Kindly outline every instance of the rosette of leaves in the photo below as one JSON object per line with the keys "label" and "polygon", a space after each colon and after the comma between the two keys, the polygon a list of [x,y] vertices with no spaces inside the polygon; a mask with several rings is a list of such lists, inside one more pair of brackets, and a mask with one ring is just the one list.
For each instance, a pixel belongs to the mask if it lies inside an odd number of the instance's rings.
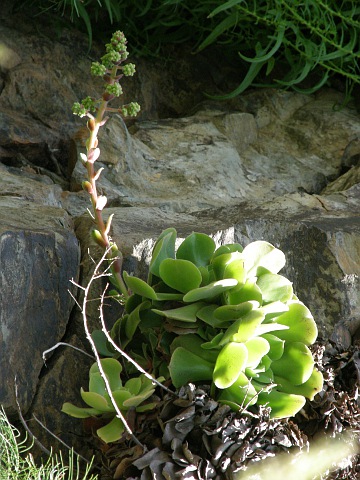
{"label": "rosette of leaves", "polygon": [[[106,389],[105,383],[100,373],[98,364],[94,363],[91,367],[89,373],[89,391],[85,391],[81,388],[81,397],[88,407],[78,407],[68,402],[63,404],[62,411],[71,416],[78,418],[86,418],[96,416],[101,416],[107,424],[97,430],[97,435],[106,443],[113,442],[119,440],[124,432],[124,426],[122,422],[116,415],[114,406]],[[146,402],[154,392],[154,386],[151,380],[142,374],[137,377],[131,378],[123,385],[121,379],[122,365],[114,358],[103,358],[100,362],[109,383],[112,395],[121,413],[125,414],[130,408],[134,408],[138,413],[153,409],[156,404],[150,400]]]}
{"label": "rosette of leaves", "polygon": [[213,398],[237,410],[257,404],[270,406],[273,419],[294,416],[304,405],[307,399],[313,399],[316,393],[322,390],[323,382],[322,374],[315,368],[312,354],[309,347],[317,338],[317,326],[309,310],[295,295],[290,281],[278,273],[285,265],[285,254],[266,241],[256,241],[243,248],[238,244],[223,245],[218,248],[210,237],[201,233],[193,233],[184,240],[176,251],[175,245],[177,234],[175,229],[171,228],[162,232],[154,246],[147,282],[124,272],[124,281],[132,294],[125,304],[125,313],[116,323],[111,333],[113,338],[122,348],[126,348],[143,367],[151,370],[153,375],[163,375],[170,379],[175,389],[190,383],[210,384]]}

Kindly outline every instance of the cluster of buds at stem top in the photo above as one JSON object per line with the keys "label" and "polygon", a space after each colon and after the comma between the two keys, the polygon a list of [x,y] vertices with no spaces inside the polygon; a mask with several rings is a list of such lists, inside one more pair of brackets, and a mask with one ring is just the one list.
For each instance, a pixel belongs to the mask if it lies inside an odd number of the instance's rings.
{"label": "cluster of buds at stem top", "polygon": [[[93,62],[91,66],[91,74],[94,76],[99,76],[103,78],[105,82],[103,96],[99,99],[95,99],[88,96],[80,102],[75,102],[72,109],[73,113],[81,117],[86,116],[92,117],[92,113],[98,111],[103,102],[108,102],[114,98],[122,95],[123,91],[119,82],[123,76],[133,76],[136,70],[134,63],[121,64],[128,58],[127,44],[127,40],[122,32],[118,31],[113,34],[109,44],[106,44],[106,54],[101,58],[101,62]],[[128,105],[124,105],[116,110],[124,116],[136,116],[140,109],[138,102],[132,102]]]}

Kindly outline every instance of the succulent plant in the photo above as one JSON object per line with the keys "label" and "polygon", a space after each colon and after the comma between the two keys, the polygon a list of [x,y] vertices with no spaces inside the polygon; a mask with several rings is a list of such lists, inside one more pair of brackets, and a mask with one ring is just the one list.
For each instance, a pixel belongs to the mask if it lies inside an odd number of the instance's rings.
{"label": "succulent plant", "polygon": [[317,338],[317,326],[309,310],[295,295],[290,281],[278,273],[285,265],[285,254],[266,241],[256,241],[243,248],[238,244],[223,245],[216,249],[215,242],[205,234],[193,233],[187,237],[175,252],[176,230],[171,228],[162,232],[154,246],[147,282],[124,272],[124,281],[132,294],[125,304],[125,313],[117,322],[112,331],[112,337],[135,356],[139,363],[151,369],[152,373],[167,376],[176,389],[188,383],[211,384],[211,391],[215,399],[230,406],[235,410],[257,404],[271,407],[272,418],[292,417],[304,406],[306,398],[312,399],[323,387],[323,376],[314,366],[314,360],[309,347]]}
{"label": "succulent plant", "polygon": [[[97,435],[106,443],[113,442],[120,439],[124,431],[124,426],[121,420],[116,415],[114,407],[106,390],[105,382],[101,376],[99,369],[98,364],[94,363],[90,369],[89,376],[89,391],[81,390],[81,397],[88,407],[78,407],[68,402],[64,403],[62,410],[64,413],[77,418],[86,418],[96,416],[102,416],[105,420],[109,420],[105,425],[97,430]],[[135,408],[135,412],[142,412],[153,409],[156,404],[150,401],[143,403],[150,398],[154,392],[155,388],[151,380],[143,375],[129,379],[123,386],[120,376],[122,371],[122,367],[118,360],[111,358],[105,358],[101,360],[101,364],[108,380],[113,397],[121,412],[125,413],[131,408]]]}

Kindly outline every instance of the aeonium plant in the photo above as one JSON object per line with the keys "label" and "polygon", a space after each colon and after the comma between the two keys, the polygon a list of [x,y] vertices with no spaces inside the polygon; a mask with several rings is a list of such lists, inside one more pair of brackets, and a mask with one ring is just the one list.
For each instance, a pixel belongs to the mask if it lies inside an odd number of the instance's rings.
{"label": "aeonium plant", "polygon": [[285,254],[268,242],[256,241],[243,248],[238,244],[223,245],[216,249],[213,239],[203,233],[193,233],[187,237],[175,252],[176,230],[170,227],[161,234],[154,246],[147,282],[124,273],[124,281],[132,294],[125,304],[125,313],[113,327],[112,336],[118,343],[129,350],[144,365],[150,364],[153,372],[169,378],[176,389],[188,383],[210,383],[213,397],[220,402],[231,406],[235,410],[256,405],[265,405],[271,407],[271,417],[278,418],[294,416],[304,405],[307,398],[312,399],[323,387],[322,374],[315,368],[312,354],[309,347],[317,338],[317,326],[309,310],[295,295],[290,281],[278,273],[285,266]]}
{"label": "aeonium plant", "polygon": [[252,242],[244,248],[237,243],[216,247],[212,238],[202,233],[192,233],[175,249],[177,233],[174,228],[165,229],[157,239],[152,254],[147,282],[122,271],[121,253],[110,237],[112,216],[105,222],[101,214],[107,203],[106,196],[97,194],[97,183],[102,169],[95,171],[95,164],[100,155],[98,144],[98,130],[107,121],[106,112],[114,111],[124,115],[136,115],[140,107],[134,102],[116,109],[109,107],[109,102],[123,93],[120,82],[123,75],[132,75],[136,69],[133,64],[122,64],[127,58],[126,40],[122,32],[115,32],[100,62],[93,62],[91,70],[92,74],[102,76],[105,90],[99,99],[87,98],[73,105],[74,114],[88,117],[89,138],[86,144],[87,153],[80,156],[88,175],[82,186],[90,195],[94,225],[92,236],[95,242],[105,250],[110,267],[110,280],[124,301],[124,311],[110,332],[99,330],[88,336],[98,361],[90,368],[89,391],[81,390],[81,396],[87,407],[78,407],[65,402],[63,411],[75,417],[101,416],[106,424],[96,432],[106,442],[116,441],[129,429],[124,416],[130,408],[139,413],[155,407],[152,397],[156,385],[174,391],[187,383],[210,384],[212,397],[236,410],[264,405],[270,407],[272,417],[279,418],[294,416],[304,405],[307,398],[311,399],[322,389],[323,381],[321,373],[316,369],[309,346],[316,341],[317,327],[309,310],[294,294],[291,282],[278,272],[285,266],[285,255],[278,249],[264,241]]}

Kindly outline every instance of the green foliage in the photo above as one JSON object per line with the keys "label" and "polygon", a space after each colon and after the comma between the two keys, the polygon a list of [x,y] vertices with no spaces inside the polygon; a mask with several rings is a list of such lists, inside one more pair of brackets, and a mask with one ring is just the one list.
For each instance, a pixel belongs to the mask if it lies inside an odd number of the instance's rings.
{"label": "green foliage", "polygon": [[278,273],[285,264],[285,255],[266,241],[256,241],[243,248],[239,245],[226,245],[216,249],[213,240],[204,234],[193,233],[186,238],[175,253],[176,232],[172,228],[161,234],[153,249],[148,282],[124,273],[125,283],[133,293],[127,301],[126,312],[117,322],[112,331],[112,337],[122,348],[126,348],[144,367],[151,362],[153,375],[161,374],[169,377],[176,389],[189,382],[211,383],[214,397],[236,409],[257,404],[270,406],[274,418],[294,416],[303,406],[306,398],[312,399],[322,388],[322,374],[316,370],[309,346],[317,339],[317,328],[311,313],[294,295],[291,282]]}
{"label": "green foliage", "polygon": [[[123,94],[119,82],[122,76],[134,74],[134,66],[129,63],[127,71],[122,64],[127,58],[126,40],[122,32],[116,31],[113,35],[100,62],[94,62],[91,70],[93,75],[102,75],[106,83],[103,95],[99,100],[88,97],[73,106],[74,114],[88,117],[89,138],[87,142],[87,154],[81,154],[81,160],[87,170],[87,179],[82,186],[90,195],[96,227],[91,234],[94,241],[105,250],[104,258],[110,262],[110,279],[115,286],[114,297],[119,301],[119,293],[124,301],[124,314],[116,321],[109,338],[104,331],[94,331],[91,338],[92,347],[98,361],[90,368],[89,391],[81,390],[81,397],[88,407],[78,407],[68,403],[63,404],[63,412],[78,418],[101,416],[105,424],[96,432],[104,442],[115,442],[129,429],[124,416],[130,407],[141,413],[157,406],[150,398],[161,381],[166,380],[169,385],[178,388],[190,382],[210,383],[213,397],[236,410],[261,405],[268,405],[274,418],[292,417],[303,407],[307,398],[311,399],[323,388],[322,374],[316,370],[309,346],[316,341],[317,328],[311,313],[295,296],[290,281],[278,273],[285,266],[285,255],[266,241],[252,242],[244,248],[238,244],[223,245],[216,249],[215,242],[205,234],[193,233],[184,240],[176,252],[177,231],[170,227],[161,233],[154,246],[147,281],[121,272],[121,254],[109,237],[112,215],[105,223],[101,214],[107,202],[106,196],[97,194],[96,182],[102,171],[95,171],[94,164],[101,154],[98,145],[98,130],[104,123],[104,112],[115,111],[107,105],[114,97]],[[125,370],[116,357],[121,357],[126,364]],[[84,306],[85,328],[89,338]],[[137,103],[128,108],[138,110]],[[110,357],[100,360],[99,354]]]}
{"label": "green foliage", "polygon": [[97,476],[90,475],[91,464],[82,475],[80,472],[79,458],[70,450],[68,466],[66,465],[61,455],[60,456],[52,455],[45,464],[40,465],[36,465],[33,458],[29,452],[29,448],[26,444],[26,439],[23,441],[19,441],[20,432],[11,425],[4,411],[0,408],[0,479],[13,480],[92,480],[96,480]]}
{"label": "green foliage", "polygon": [[75,22],[80,20],[86,27],[91,45],[94,26],[101,23],[101,33],[107,24],[119,25],[126,30],[136,52],[148,55],[160,54],[165,44],[190,43],[197,52],[215,43],[221,48],[222,55],[231,59],[233,63],[239,62],[240,72],[247,71],[239,85],[234,91],[218,98],[231,98],[241,93],[251,86],[272,86],[292,89],[306,93],[314,92],[330,81],[336,74],[344,77],[349,95],[354,84],[360,83],[359,58],[360,53],[359,46],[360,8],[356,0],[307,0],[300,2],[289,0],[230,0],[223,2],[212,0],[197,2],[193,0],[149,0],[145,2],[138,0],[36,0],[42,9],[54,8],[71,18]]}
{"label": "green foliage", "polygon": [[[110,398],[104,381],[100,373],[98,364],[94,363],[90,369],[89,376],[89,392],[81,390],[81,397],[88,407],[78,407],[70,403],[64,403],[62,411],[67,414],[77,418],[86,418],[99,415],[103,415],[107,423],[102,427],[97,430],[97,434],[104,442],[108,443],[116,441],[120,439],[124,431],[124,426],[121,419],[117,418],[115,409]],[[103,358],[101,362],[114,399],[120,411],[124,414],[131,408],[135,408],[135,412],[142,412],[153,409],[156,404],[150,401],[145,404],[143,403],[153,395],[155,389],[151,380],[142,375],[129,379],[123,386],[120,377],[122,369],[121,365],[115,358]]]}

